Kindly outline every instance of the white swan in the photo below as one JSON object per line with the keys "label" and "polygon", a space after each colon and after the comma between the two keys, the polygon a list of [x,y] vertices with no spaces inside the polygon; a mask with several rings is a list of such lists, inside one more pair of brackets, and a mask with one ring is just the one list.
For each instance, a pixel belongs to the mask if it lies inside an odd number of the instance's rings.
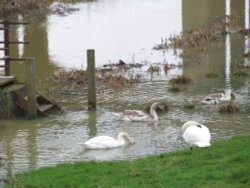
{"label": "white swan", "polygon": [[210,94],[205,97],[204,98],[201,102],[201,103],[206,104],[216,104],[228,102],[234,99],[235,98],[235,94],[230,90],[231,89],[227,90],[225,94],[223,93],[216,93]]}
{"label": "white swan", "polygon": [[184,124],[183,123],[182,129],[183,133],[183,137],[186,142],[191,145],[191,149],[192,151],[192,146],[203,147],[207,147],[211,145],[210,142],[211,136],[209,130],[206,126],[200,124],[194,121],[189,121]]}
{"label": "white swan", "polygon": [[152,104],[150,108],[149,114],[145,113],[144,111],[136,110],[125,110],[124,112],[114,113],[116,116],[123,120],[128,121],[158,121],[158,116],[156,110],[157,107],[161,109],[162,110],[164,110],[164,104],[163,106],[162,102],[156,102]]}
{"label": "white swan", "polygon": [[114,138],[109,136],[97,136],[90,139],[84,143],[77,143],[87,149],[106,149],[118,147],[125,145],[127,139],[128,143],[134,144],[134,140],[125,132],[122,132],[118,134],[117,139]]}

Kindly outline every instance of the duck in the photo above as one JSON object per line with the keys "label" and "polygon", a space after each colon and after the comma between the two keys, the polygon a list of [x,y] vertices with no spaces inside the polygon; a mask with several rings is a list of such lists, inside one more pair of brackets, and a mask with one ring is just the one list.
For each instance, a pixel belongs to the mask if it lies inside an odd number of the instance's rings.
{"label": "duck", "polygon": [[77,143],[82,146],[86,149],[108,149],[113,148],[120,147],[126,144],[126,139],[130,145],[135,143],[133,138],[129,136],[129,134],[125,132],[122,132],[118,134],[117,139],[114,138],[110,136],[104,136],[106,135],[101,136],[97,136],[90,139],[84,143]]}
{"label": "duck", "polygon": [[224,93],[226,94],[222,93],[214,93],[210,94],[203,98],[203,101],[202,99],[201,103],[206,104],[215,104],[224,103],[232,101],[235,97],[235,95],[232,91],[231,89],[228,90]]}
{"label": "duck", "polygon": [[183,137],[186,143],[187,143],[191,146],[190,148],[192,151],[193,147],[193,146],[200,147],[208,147],[212,144],[210,144],[211,137],[209,129],[205,126],[195,121],[188,121],[182,125]]}
{"label": "duck", "polygon": [[143,111],[139,110],[125,110],[124,112],[114,113],[116,116],[122,120],[127,121],[147,121],[151,122],[154,121],[158,121],[159,119],[156,110],[156,108],[159,108],[164,111],[164,104],[163,106],[162,102],[156,102],[152,104],[149,111],[149,114]]}

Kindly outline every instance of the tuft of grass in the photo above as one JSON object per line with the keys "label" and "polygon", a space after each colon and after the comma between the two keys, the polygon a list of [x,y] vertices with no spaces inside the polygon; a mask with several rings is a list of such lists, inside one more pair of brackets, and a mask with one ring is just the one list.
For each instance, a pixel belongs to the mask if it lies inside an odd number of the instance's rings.
{"label": "tuft of grass", "polygon": [[233,74],[234,76],[239,77],[248,77],[249,75],[248,71],[244,69],[240,70],[236,70]]}
{"label": "tuft of grass", "polygon": [[219,110],[219,112],[224,113],[233,113],[241,111],[239,109],[234,103],[230,102],[231,103],[228,103],[220,105]]}
{"label": "tuft of grass", "polygon": [[218,73],[213,71],[211,72],[209,72],[204,75],[208,78],[215,78],[219,77]]}
{"label": "tuft of grass", "polygon": [[183,75],[179,76],[175,77],[177,78],[172,78],[170,81],[171,84],[188,84],[192,82],[191,78],[187,77]]}
{"label": "tuft of grass", "polygon": [[216,187],[238,187],[245,188],[250,187],[250,165],[249,161],[250,151],[248,144],[250,141],[250,134],[243,136],[238,136],[228,140],[212,142],[212,145],[208,148],[195,148],[192,152],[188,149],[144,158],[130,161],[102,162],[79,162],[72,164],[61,164],[54,167],[47,167],[17,175],[15,181],[10,179],[10,181],[6,188],[37,187],[35,188],[50,187],[76,187],[80,188],[87,187],[145,187],[149,188],[160,187],[201,187],[205,188]]}
{"label": "tuft of grass", "polygon": [[192,102],[185,100],[184,103],[184,108],[189,109],[194,109],[196,105],[194,104],[196,103]]}
{"label": "tuft of grass", "polygon": [[174,84],[168,89],[168,90],[172,92],[180,92],[181,90],[181,89],[178,85]]}

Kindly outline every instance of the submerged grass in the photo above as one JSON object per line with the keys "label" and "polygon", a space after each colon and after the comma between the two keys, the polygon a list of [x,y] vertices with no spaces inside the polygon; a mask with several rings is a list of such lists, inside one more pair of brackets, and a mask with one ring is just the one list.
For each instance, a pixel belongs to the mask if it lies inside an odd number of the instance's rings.
{"label": "submerged grass", "polygon": [[249,161],[250,153],[250,147],[247,146],[250,141],[250,135],[231,138],[225,141],[219,141],[212,143],[212,146],[208,148],[197,148],[192,151],[188,149],[180,151],[145,158],[131,161],[107,162],[80,162],[73,164],[61,164],[55,167],[48,167],[22,174],[17,175],[15,180],[11,180],[7,188],[14,187],[19,188],[34,187],[38,188],[43,187],[75,187],[79,188],[84,187],[158,187],[225,187],[238,187],[242,188],[246,187],[250,187],[250,165]]}
{"label": "submerged grass", "polygon": [[172,78],[170,81],[170,82],[172,85],[179,84],[188,84],[192,82],[192,79],[188,77],[183,75],[180,75],[175,78]]}
{"label": "submerged grass", "polygon": [[207,73],[206,72],[205,77],[210,78],[218,78],[219,76],[219,74],[217,72],[213,71]]}

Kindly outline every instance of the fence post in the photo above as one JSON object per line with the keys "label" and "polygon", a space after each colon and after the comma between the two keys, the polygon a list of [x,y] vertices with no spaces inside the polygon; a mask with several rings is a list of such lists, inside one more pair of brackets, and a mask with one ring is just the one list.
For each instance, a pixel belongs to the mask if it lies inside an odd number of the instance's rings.
{"label": "fence post", "polygon": [[35,118],[37,115],[36,96],[35,85],[35,62],[33,58],[28,58],[26,64],[27,62],[27,87],[28,105],[28,118]]}
{"label": "fence post", "polygon": [[9,26],[7,21],[5,21],[3,25],[4,25],[4,48],[5,64],[5,75],[8,76],[9,76],[10,72],[10,67],[9,52]]}
{"label": "fence post", "polygon": [[88,49],[87,52],[87,70],[88,88],[88,110],[95,110],[96,108],[96,90],[95,70],[95,53],[94,49]]}

